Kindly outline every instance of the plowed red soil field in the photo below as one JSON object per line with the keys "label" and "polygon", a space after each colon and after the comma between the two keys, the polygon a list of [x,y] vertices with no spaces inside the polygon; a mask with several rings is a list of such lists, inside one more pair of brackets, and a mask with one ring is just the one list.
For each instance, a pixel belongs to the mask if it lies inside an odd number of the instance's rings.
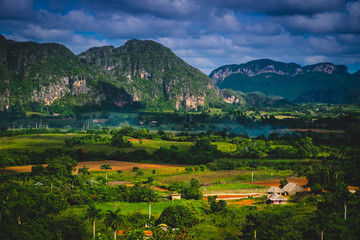
{"label": "plowed red soil field", "polygon": [[[258,197],[262,195],[260,194],[216,194],[217,196],[217,200],[228,200],[237,199],[248,198],[250,195],[254,197]],[[206,196],[202,199],[207,200],[207,196]]]}
{"label": "plowed red soil field", "polygon": [[231,205],[231,204],[238,205],[249,205],[253,203],[254,201],[250,199],[246,200],[243,200],[239,201],[229,202],[226,204]]}
{"label": "plowed red soil field", "polygon": [[[267,186],[269,187],[274,186],[279,187],[280,185],[280,179],[278,180],[261,181],[249,182],[246,183],[251,184],[263,186]],[[287,178],[288,182],[293,182],[299,184],[301,186],[305,186],[307,183],[308,182],[306,178]]]}
{"label": "plowed red soil field", "polygon": [[[79,162],[76,168],[81,168],[85,165],[90,170],[101,170],[100,168],[102,164],[108,163],[112,167],[112,171],[122,170],[123,171],[132,170],[134,166],[135,167],[139,167],[141,169],[156,169],[169,168],[182,167],[186,167],[186,165],[174,164],[156,164],[138,163],[130,162],[118,161],[107,160],[103,161],[97,161],[83,162]],[[5,170],[9,171],[20,172],[31,172],[31,167],[34,165],[29,165],[25,166],[6,167]]]}

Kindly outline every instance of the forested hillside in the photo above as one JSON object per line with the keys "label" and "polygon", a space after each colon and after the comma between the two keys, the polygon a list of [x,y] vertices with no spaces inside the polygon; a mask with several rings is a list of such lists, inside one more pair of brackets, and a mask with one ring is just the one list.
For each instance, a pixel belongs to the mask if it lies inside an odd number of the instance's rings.
{"label": "forested hillside", "polygon": [[[331,63],[321,63],[302,67],[298,64],[292,63],[287,64],[267,59],[261,59],[238,65],[231,65],[223,66],[213,71],[210,75],[214,82],[222,89],[227,88],[244,92],[250,92],[259,91],[269,95],[281,96],[287,99],[305,102],[345,103],[354,102],[359,102],[359,96],[354,89],[360,89],[360,79],[357,74],[350,74],[345,66],[341,65],[335,65]],[[351,90],[353,94],[348,95],[345,93]],[[311,90],[311,96],[308,94]],[[325,91],[327,96],[324,96]]]}

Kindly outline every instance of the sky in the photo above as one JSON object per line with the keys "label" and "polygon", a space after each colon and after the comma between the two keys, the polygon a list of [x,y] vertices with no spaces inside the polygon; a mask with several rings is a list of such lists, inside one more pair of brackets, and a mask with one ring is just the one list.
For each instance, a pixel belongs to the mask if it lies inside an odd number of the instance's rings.
{"label": "sky", "polygon": [[360,70],[360,1],[330,0],[139,0],[0,0],[0,33],[9,39],[18,41],[55,42],[65,45],[77,55],[92,47],[97,47],[106,45],[121,46],[131,39],[154,40],[173,50],[183,60],[207,74],[218,67],[228,64],[238,64],[257,59],[267,58],[288,63],[293,62],[304,65],[326,62],[346,65],[351,73]]}

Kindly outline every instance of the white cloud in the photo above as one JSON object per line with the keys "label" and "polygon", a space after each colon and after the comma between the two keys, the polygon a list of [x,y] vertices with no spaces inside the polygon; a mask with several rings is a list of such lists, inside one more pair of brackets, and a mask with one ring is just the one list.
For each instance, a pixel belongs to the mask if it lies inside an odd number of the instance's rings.
{"label": "white cloud", "polygon": [[38,40],[47,41],[55,41],[64,40],[71,37],[72,33],[74,33],[70,30],[60,29],[48,29],[44,28],[41,26],[33,24],[29,24],[27,28],[22,31],[23,34],[29,38],[40,39]]}
{"label": "white cloud", "polygon": [[66,45],[76,54],[79,54],[93,47],[99,47],[108,45],[112,45],[110,43],[105,40],[98,40],[92,37],[80,35],[81,34],[76,34],[71,37],[70,41],[68,41]]}
{"label": "white cloud", "polygon": [[324,62],[328,61],[328,58],[325,56],[319,55],[315,55],[313,56],[309,56],[305,57],[304,62],[309,65],[312,64],[321,63],[319,62]]}

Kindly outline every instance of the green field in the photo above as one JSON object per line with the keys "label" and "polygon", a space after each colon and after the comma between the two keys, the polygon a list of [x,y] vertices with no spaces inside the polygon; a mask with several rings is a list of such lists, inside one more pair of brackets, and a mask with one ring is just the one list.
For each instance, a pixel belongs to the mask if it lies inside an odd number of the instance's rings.
{"label": "green field", "polygon": [[33,135],[18,136],[10,137],[4,137],[0,138],[0,151],[13,150],[20,150],[39,151],[43,151],[49,148],[64,148],[65,146],[64,140],[77,136],[84,136],[77,134],[35,134]]}
{"label": "green field", "polygon": [[[70,138],[84,136],[84,134],[35,134],[33,135],[29,135],[9,137],[4,137],[0,138],[0,151],[19,150],[23,150],[36,151],[40,152],[45,150],[49,148],[59,148],[74,149],[78,147],[89,150],[94,151],[103,151],[107,153],[111,153],[119,149],[106,144],[86,143],[82,145],[77,145],[70,148],[65,146],[65,140]],[[140,144],[139,141],[132,141],[133,147],[129,148],[122,148],[121,150],[125,152],[130,152],[139,149],[143,149],[150,153],[159,148],[162,147],[170,148],[172,145],[177,146],[180,150],[184,150],[189,149],[192,144],[191,142],[173,142],[161,140],[152,140],[148,141],[144,141]],[[101,135],[106,136],[111,137],[111,135]]]}
{"label": "green field", "polygon": [[232,152],[236,151],[237,147],[236,144],[223,142],[217,142],[213,143],[210,143],[217,146],[217,149],[223,152],[229,153]]}
{"label": "green field", "polygon": [[[185,174],[183,173],[185,172],[175,173],[173,175],[163,176],[165,177],[159,176],[156,180],[160,183],[166,185],[176,182],[189,181],[193,178],[198,179],[201,183],[205,185],[209,185],[219,183],[224,183],[234,181],[251,182],[251,170],[241,169],[237,170],[223,170],[219,171],[197,172]],[[265,170],[258,170],[254,171],[254,181],[257,181],[273,179],[280,179],[285,177],[289,177],[293,175],[294,171],[290,170],[281,170],[277,171],[272,169],[267,169]]]}
{"label": "green field", "polygon": [[229,190],[246,189],[258,189],[267,188],[267,187],[250,184],[240,183],[241,182],[237,182],[235,183],[215,184],[215,185],[208,186],[206,187],[206,191],[221,190]]}
{"label": "green field", "polygon": [[[121,209],[121,213],[125,215],[134,214],[132,213],[138,212],[145,215],[148,215],[149,209],[148,203],[144,202],[137,203],[117,202],[109,202],[105,203],[101,203],[97,204],[97,206],[102,212],[104,215],[109,210]],[[182,202],[187,200],[183,199],[182,200],[178,200],[170,201],[172,200],[164,201],[160,201],[151,203],[151,215],[156,218],[158,218],[163,210],[167,207],[172,205],[172,204],[176,205]],[[199,205],[198,201],[191,201],[195,203],[195,205]]]}

